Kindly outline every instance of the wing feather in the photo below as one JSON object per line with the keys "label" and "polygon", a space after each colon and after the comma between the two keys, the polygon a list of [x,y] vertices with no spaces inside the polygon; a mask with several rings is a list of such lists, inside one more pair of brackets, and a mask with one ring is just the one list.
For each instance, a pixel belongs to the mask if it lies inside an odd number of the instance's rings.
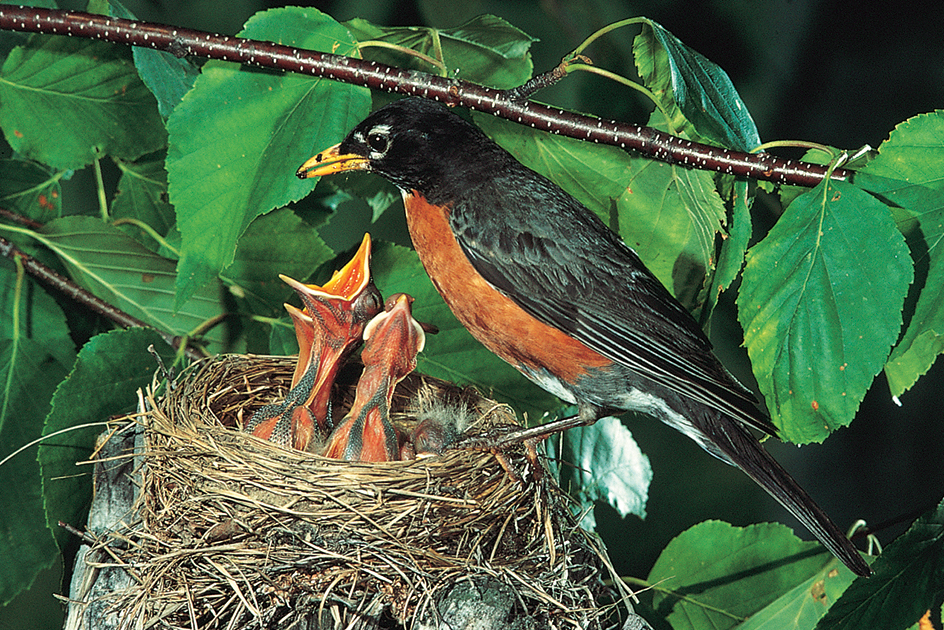
{"label": "wing feather", "polygon": [[504,192],[487,200],[491,206],[501,205],[497,214],[479,212],[486,191],[470,191],[463,205],[454,207],[450,216],[456,238],[472,265],[485,279],[538,320],[562,330],[613,361],[660,384],[767,433],[776,434],[776,429],[757,407],[754,396],[731,376],[711,352],[711,344],[692,316],[678,303],[631,249],[586,208],[544,177],[524,177],[513,169],[506,169],[497,188]]}

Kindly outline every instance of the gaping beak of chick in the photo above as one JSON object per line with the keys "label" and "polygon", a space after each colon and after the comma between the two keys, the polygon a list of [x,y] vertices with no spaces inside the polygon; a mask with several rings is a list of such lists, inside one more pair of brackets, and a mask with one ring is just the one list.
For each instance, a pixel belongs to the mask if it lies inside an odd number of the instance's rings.
{"label": "gaping beak of chick", "polygon": [[371,243],[369,234],[365,234],[357,253],[341,270],[335,272],[329,281],[322,286],[304,284],[284,275],[280,275],[281,279],[294,289],[301,299],[304,309],[300,310],[289,304],[284,305],[293,321],[299,346],[299,360],[293,376],[292,387],[296,386],[307,371],[312,367],[311,360],[321,360],[326,344],[329,348],[350,347],[360,341],[356,337],[362,334],[364,325],[380,311],[380,296],[371,281],[370,265]]}
{"label": "gaping beak of chick", "polygon": [[391,296],[387,299],[384,312],[374,317],[366,326],[363,333],[366,344],[362,357],[364,363],[375,363],[387,365],[398,382],[415,368],[417,354],[422,351],[425,345],[425,333],[421,324],[412,317],[411,306],[414,298],[406,294],[400,293]]}
{"label": "gaping beak of chick", "polygon": [[369,268],[371,245],[370,236],[366,234],[355,256],[323,286],[307,285],[285,276],[279,276],[298,293],[304,306],[302,310],[290,305],[284,305],[293,321],[299,346],[299,356],[288,395],[282,403],[264,407],[255,413],[247,425],[247,429],[257,435],[305,451],[313,437],[324,438],[332,428],[328,412],[333,382],[346,356],[362,339],[364,327],[382,309],[382,298],[372,282]]}
{"label": "gaping beak of chick", "polygon": [[389,410],[395,386],[416,367],[416,355],[424,347],[425,335],[421,326],[413,319],[410,306],[413,299],[405,294],[398,294],[388,299],[385,312],[374,317],[364,330],[365,345],[361,357],[365,367],[357,385],[354,402],[349,412],[329,438],[324,454],[328,457],[353,461],[388,461],[398,459],[400,451],[398,434],[389,419]]}

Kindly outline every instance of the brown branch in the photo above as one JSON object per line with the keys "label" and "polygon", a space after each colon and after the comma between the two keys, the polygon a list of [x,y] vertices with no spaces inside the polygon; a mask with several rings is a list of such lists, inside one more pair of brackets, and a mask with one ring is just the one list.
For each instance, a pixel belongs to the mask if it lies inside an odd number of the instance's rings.
{"label": "brown branch", "polygon": [[[0,236],[0,255],[11,260],[20,259],[24,269],[31,277],[108,319],[123,328],[137,327],[154,329],[173,348],[180,349],[182,338],[158,329],[132,316],[85,290],[47,266],[21,251],[13,243]],[[197,360],[204,357],[188,346],[184,351],[190,360]]]}
{"label": "brown branch", "polygon": [[[165,51],[179,57],[194,56],[225,60],[259,67],[279,69],[394,92],[438,100],[452,106],[461,106],[491,114],[552,133],[619,147],[659,161],[784,184],[814,187],[827,175],[827,167],[794,160],[787,160],[767,154],[751,154],[723,149],[682,139],[647,127],[575,114],[522,99],[522,90],[497,90],[466,82],[339,55],[313,52],[272,43],[212,34],[189,29],[78,12],[0,5],[0,29],[84,37]],[[852,175],[848,170],[836,169],[832,178],[845,179]]]}

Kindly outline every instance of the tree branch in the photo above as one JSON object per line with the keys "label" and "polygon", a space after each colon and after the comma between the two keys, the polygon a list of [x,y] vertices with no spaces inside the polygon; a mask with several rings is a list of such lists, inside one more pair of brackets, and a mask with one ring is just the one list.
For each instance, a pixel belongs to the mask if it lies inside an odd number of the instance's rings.
{"label": "tree branch", "polygon": [[[794,160],[787,160],[767,154],[748,154],[685,140],[648,127],[580,115],[521,99],[522,90],[497,90],[467,82],[389,66],[380,63],[326,53],[319,53],[272,43],[212,34],[189,29],[78,12],[0,5],[0,29],[75,36],[166,51],[178,57],[193,56],[225,60],[259,67],[279,69],[387,91],[424,97],[494,115],[552,133],[619,147],[659,161],[783,184],[813,187],[827,176],[827,167]],[[836,168],[832,173],[834,179],[847,179],[852,172]]]}
{"label": "tree branch", "polygon": [[[0,255],[11,260],[19,259],[22,263],[24,270],[35,279],[108,319],[123,328],[138,327],[155,329],[170,346],[179,349],[181,344],[181,338],[164,331],[159,330],[104,301],[77,285],[70,280],[20,250],[13,243],[0,236]],[[204,356],[187,346],[184,351],[191,360],[199,360]]]}

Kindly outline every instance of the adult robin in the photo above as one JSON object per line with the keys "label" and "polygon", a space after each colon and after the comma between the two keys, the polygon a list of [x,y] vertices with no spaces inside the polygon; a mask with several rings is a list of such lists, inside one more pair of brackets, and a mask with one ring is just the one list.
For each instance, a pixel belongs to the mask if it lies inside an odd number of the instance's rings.
{"label": "adult robin", "polygon": [[307,285],[286,276],[279,276],[297,292],[305,308],[301,310],[289,304],[284,305],[293,321],[299,348],[299,355],[289,392],[282,402],[260,408],[249,420],[246,429],[255,435],[283,446],[290,446],[299,450],[308,450],[310,446],[323,442],[333,428],[330,413],[331,390],[338,371],[347,355],[361,342],[365,327],[372,318],[383,310],[383,300],[372,281],[370,270],[371,242],[366,233],[355,256],[323,286]]}
{"label": "adult robin", "polygon": [[750,428],[775,436],[777,430],[749,392],[720,364],[700,326],[638,258],[637,254],[588,209],[548,179],[526,167],[471,124],[435,102],[414,98],[399,100],[372,113],[341,142],[309,159],[296,173],[301,178],[361,170],[377,173],[401,189],[408,226],[418,256],[446,303],[474,337],[541,387],[578,407],[578,413],[566,426],[591,423],[613,411],[632,410],[654,416],[690,437],[711,455],[742,469],[808,528],[822,543],[857,575],[869,575],[871,570],[842,531],[775,460],[762,448]]}
{"label": "adult robin", "polygon": [[384,312],[375,316],[364,329],[364,347],[360,355],[364,368],[356,386],[355,399],[350,410],[329,437],[324,453],[326,457],[355,461],[380,462],[400,459],[401,438],[388,417],[395,386],[415,368],[417,354],[424,348],[425,336],[422,326],[411,316],[412,297],[401,293],[388,298]]}

